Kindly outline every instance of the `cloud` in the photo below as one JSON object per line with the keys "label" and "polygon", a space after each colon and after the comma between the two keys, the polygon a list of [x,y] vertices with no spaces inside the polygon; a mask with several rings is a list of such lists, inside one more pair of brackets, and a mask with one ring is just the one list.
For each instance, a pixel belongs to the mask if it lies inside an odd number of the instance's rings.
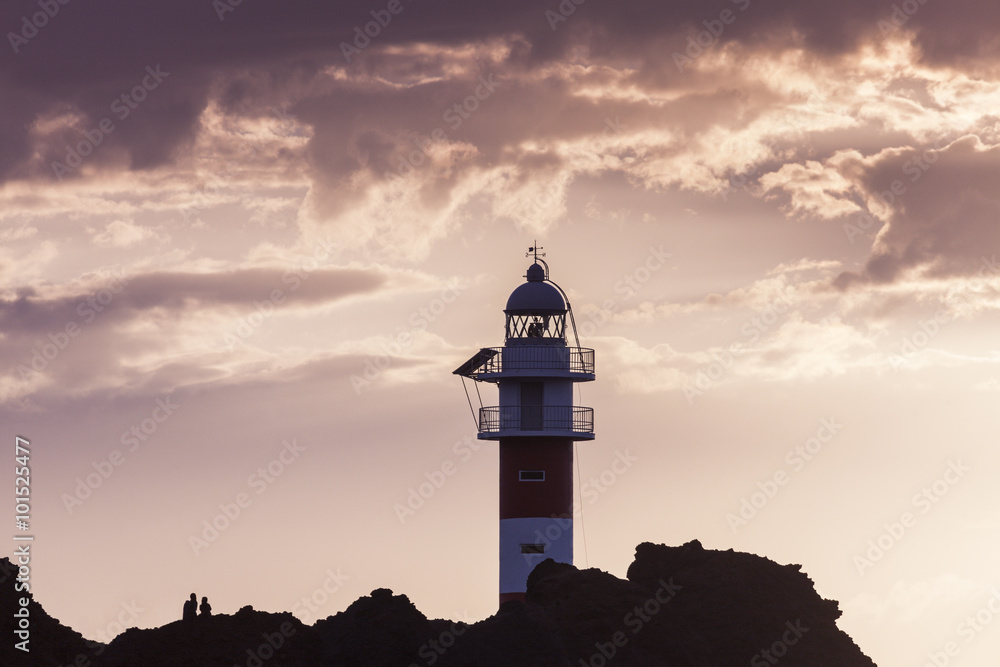
{"label": "cloud", "polygon": [[186,313],[223,308],[251,310],[254,300],[267,299],[276,289],[286,295],[290,304],[305,306],[321,304],[372,291],[385,283],[386,277],[375,272],[355,269],[321,269],[313,271],[258,268],[205,273],[175,271],[149,273],[131,276],[121,272],[104,285],[97,279],[59,288],[30,289],[15,298],[0,299],[0,322],[6,331],[43,331],[49,329],[61,329],[66,320],[79,317],[78,312],[94,308],[93,303],[108,306],[108,319],[127,319],[156,310],[174,317],[183,317]]}
{"label": "cloud", "polygon": [[[393,164],[396,127],[406,118],[408,128],[434,129],[447,105],[470,94],[466,87],[489,68],[514,83],[539,77],[504,107],[532,112],[537,120],[516,134],[560,134],[546,118],[558,115],[568,130],[585,102],[562,82],[580,78],[601,121],[608,114],[593,93],[615,84],[634,101],[687,91],[694,83],[673,65],[673,54],[685,53],[695,35],[710,28],[719,34],[698,60],[698,67],[723,54],[767,56],[795,49],[804,58],[835,59],[867,47],[881,49],[887,39],[910,39],[931,64],[995,56],[996,43],[986,24],[999,10],[985,0],[959,0],[945,8],[925,4],[906,24],[887,33],[877,23],[890,17],[891,9],[853,0],[846,6],[811,1],[779,6],[742,0],[711,8],[677,1],[573,4],[574,12],[553,27],[545,11],[560,11],[558,2],[546,7],[525,0],[481,6],[454,1],[408,6],[348,63],[341,44],[353,41],[356,28],[372,20],[370,5],[358,2],[318,5],[293,1],[277,7],[248,5],[220,16],[209,4],[187,0],[142,9],[121,0],[84,10],[67,5],[0,67],[6,93],[1,134],[8,149],[0,166],[0,178],[52,178],[50,165],[107,117],[115,126],[88,163],[143,171],[181,159],[197,139],[204,112],[215,103],[228,117],[252,117],[291,105],[318,133],[312,147],[316,162],[341,173],[351,160],[347,151],[319,154],[324,147],[350,145],[378,170]],[[487,135],[508,135],[519,118],[498,110],[468,139],[490,160],[498,154],[484,149]],[[148,82],[147,67],[168,73],[126,115],[116,103]],[[7,3],[0,12],[0,25],[17,26],[34,3]],[[20,129],[54,117],[67,120],[26,138]],[[385,138],[364,128],[369,125],[388,129]],[[588,67],[568,76],[585,61]]]}
{"label": "cloud", "polygon": [[167,239],[148,228],[139,226],[130,221],[122,220],[114,220],[102,230],[93,236],[93,240],[97,245],[107,247],[126,247],[150,239],[156,239],[162,242]]}
{"label": "cloud", "polygon": [[[9,284],[37,279],[43,272],[44,267],[58,255],[56,244],[48,240],[40,242],[31,242],[27,250],[23,252],[19,252],[12,247],[0,247],[0,279]],[[34,238],[35,232],[25,231],[12,234],[12,239],[26,241]]]}
{"label": "cloud", "polygon": [[663,343],[647,349],[629,340],[601,340],[602,349],[612,360],[603,362],[611,368],[618,390],[628,393],[643,393],[681,391],[690,402],[720,386],[749,382],[801,382],[866,370],[883,371],[890,367],[889,355],[879,350],[876,338],[839,319],[827,317],[819,321],[807,321],[797,311],[766,320],[766,315],[747,320],[736,335],[724,344],[710,344],[699,350],[680,352]]}
{"label": "cloud", "polygon": [[[567,222],[569,196],[577,184],[622,179],[636,189],[685,191],[724,200],[737,189],[779,205],[803,224],[873,216],[867,235],[885,221],[862,270],[842,272],[836,286],[907,284],[908,276],[969,276],[977,270],[975,251],[995,245],[996,202],[987,185],[995,173],[995,110],[1000,90],[994,79],[956,73],[949,63],[989,62],[996,46],[979,21],[998,12],[991,4],[964,0],[944,10],[926,3],[900,27],[879,28],[892,9],[852,0],[846,7],[811,2],[780,6],[743,0],[711,9],[678,2],[585,3],[553,28],[540,5],[523,1],[479,8],[457,3],[409,6],[348,64],[339,45],[370,17],[371,7],[356,2],[319,7],[294,2],[280,7],[243,5],[221,17],[203,3],[183,1],[142,11],[118,1],[85,11],[68,4],[16,57],[0,65],[0,81],[9,85],[9,118],[24,120],[12,154],[0,200],[42,230],[35,218],[102,216],[92,240],[109,249],[134,247],[174,228],[145,216],[162,215],[195,227],[232,208],[262,229],[329,240],[363,259],[418,261],[441,239],[498,221],[542,233]],[[179,314],[238,309],[269,284],[282,288],[281,276],[266,276],[220,261],[207,270],[246,289],[231,294],[207,277],[145,267],[119,302],[126,311]],[[61,183],[52,182],[50,162],[73,147],[150,75],[147,66],[166,73],[81,165]],[[636,321],[732,305],[764,306],[754,295],[733,292],[688,304],[647,304],[615,316]],[[689,66],[679,70],[673,61],[702,30],[715,29],[723,7],[735,17]],[[88,56],[58,67],[46,55],[72,48]],[[911,184],[910,162],[927,155],[941,156]],[[89,48],[115,33],[122,54]],[[907,193],[883,204],[895,179],[902,179]],[[167,37],[164,27],[186,26],[184,42]],[[303,305],[318,276],[294,295]],[[16,26],[21,8],[0,10]],[[39,293],[40,305],[58,297],[49,289]],[[950,144],[960,130],[970,137]]]}
{"label": "cloud", "polygon": [[261,325],[251,315],[261,320],[277,314],[288,315],[305,308],[315,308],[376,292],[388,284],[388,275],[374,270],[321,268],[316,270],[260,268],[200,273],[178,271],[146,273],[133,276],[121,271],[109,277],[94,276],[73,284],[22,288],[19,293],[0,300],[0,349],[2,394],[9,400],[19,399],[47,389],[59,392],[61,387],[73,387],[75,392],[88,392],[96,387],[119,388],[151,382],[202,381],[227,376],[226,368],[235,368],[257,352],[243,349],[236,355],[225,352],[225,336],[239,330],[234,323],[247,322],[252,330]]}
{"label": "cloud", "polygon": [[861,272],[842,272],[835,284],[842,288],[866,284],[895,282],[913,275],[931,277],[966,277],[995,272],[991,259],[1000,247],[1000,199],[994,187],[1000,175],[1000,146],[985,146],[977,136],[961,138],[939,150],[918,148],[888,149],[870,158],[857,160],[856,181],[870,210],[886,222],[875,239],[871,254]]}
{"label": "cloud", "polygon": [[[985,311],[1000,310],[1000,274],[994,262],[992,271],[984,276],[922,278],[902,282],[871,284],[863,290],[838,290],[830,287],[842,265],[838,261],[805,259],[782,264],[747,286],[685,302],[647,301],[614,314],[606,326],[618,328],[599,338],[605,365],[620,391],[643,393],[682,391],[691,401],[715,388],[744,382],[807,382],[846,374],[883,373],[931,367],[978,366],[995,361],[993,353],[968,354],[954,343],[969,331],[958,323],[972,321]],[[661,341],[664,327],[673,332],[668,342]],[[976,388],[988,391],[993,385],[984,382]],[[944,329],[950,335],[935,338]]]}
{"label": "cloud", "polygon": [[866,615],[869,621],[878,624],[895,621],[910,624],[924,616],[931,615],[937,610],[950,608],[957,604],[965,606],[974,605],[982,596],[984,584],[952,572],[946,572],[934,577],[915,581],[896,581],[885,594],[861,593],[844,603],[845,609],[854,613]]}
{"label": "cloud", "polygon": [[[361,257],[413,261],[427,256],[433,244],[462,229],[496,220],[541,235],[567,221],[569,192],[582,179],[623,178],[634,187],[654,191],[677,189],[725,198],[736,190],[781,201],[787,214],[804,220],[853,215],[865,209],[865,186],[856,172],[891,140],[902,149],[964,127],[986,138],[1000,93],[989,78],[956,77],[940,47],[930,58],[924,45],[959,31],[966,38],[957,60],[988,60],[995,45],[977,21],[997,11],[987,4],[964,0],[945,12],[925,4],[906,24],[885,32],[877,24],[892,11],[853,0],[848,8],[812,2],[781,6],[742,0],[713,9],[677,2],[586,3],[553,27],[541,5],[520,1],[479,8],[456,2],[409,6],[348,63],[341,49],[373,10],[363,3],[245,5],[219,16],[210,4],[185,0],[142,10],[118,1],[84,11],[67,4],[16,56],[0,64],[0,82],[6,89],[0,134],[9,150],[0,161],[0,200],[31,216],[111,214],[117,219],[94,239],[104,247],[121,248],[142,242],[141,230],[170,229],[140,217],[158,211],[196,226],[234,208],[260,228],[296,226],[305,237],[329,237]],[[867,270],[870,278],[891,279],[900,260],[879,256]],[[58,179],[52,165],[90,142],[80,164]],[[18,25],[23,7],[0,8],[0,25]],[[690,47],[705,30],[720,32],[708,46]],[[989,215],[989,206],[973,198],[965,204],[976,215]],[[695,59],[683,69],[674,64],[678,52]],[[110,40],[118,46],[114,59],[98,46]],[[166,28],[182,26],[185,39],[173,39]],[[69,52],[87,55],[76,59],[53,57]],[[97,132],[105,118],[115,129]]]}
{"label": "cloud", "polygon": [[825,165],[815,161],[808,161],[804,164],[785,164],[778,171],[763,175],[760,180],[765,193],[781,188],[791,193],[789,210],[796,214],[835,218],[859,211],[859,206],[848,198],[852,193],[852,183],[835,167],[841,153],[829,160]]}

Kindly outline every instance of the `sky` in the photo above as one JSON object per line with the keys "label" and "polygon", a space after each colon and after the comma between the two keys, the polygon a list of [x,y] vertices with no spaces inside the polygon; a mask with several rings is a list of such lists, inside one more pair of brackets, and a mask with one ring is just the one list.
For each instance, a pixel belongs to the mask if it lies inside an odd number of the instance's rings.
{"label": "sky", "polygon": [[990,666],[1000,648],[1000,522],[996,482],[1000,352],[991,333],[1000,325],[1000,78],[999,5],[988,0],[658,2],[635,0],[287,2],[11,0],[0,11],[0,376],[3,488],[13,489],[15,437],[29,440],[32,591],[50,613],[88,638],[107,640],[125,626],[154,627],[177,619],[190,592],[208,596],[216,613],[291,610],[309,624],[379,587],[406,594],[427,616],[477,621],[497,608],[497,445],[481,441],[455,368],[482,347],[503,345],[503,303],[523,278],[535,240],[573,307],[582,346],[595,349],[597,380],[580,388],[579,403],[594,408],[596,440],[578,444],[576,563],[622,576],[643,541],[745,551],[803,566],[820,594],[841,604],[840,626],[879,664]]}

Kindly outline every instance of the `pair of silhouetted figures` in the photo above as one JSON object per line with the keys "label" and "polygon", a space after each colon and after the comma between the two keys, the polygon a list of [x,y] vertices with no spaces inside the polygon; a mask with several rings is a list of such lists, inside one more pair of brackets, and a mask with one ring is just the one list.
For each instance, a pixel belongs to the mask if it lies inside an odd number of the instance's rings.
{"label": "pair of silhouetted figures", "polygon": [[[190,621],[196,618],[199,609],[196,594],[192,593],[189,600],[184,603],[182,617],[184,621]],[[200,612],[202,617],[211,616],[211,606],[208,602],[207,597],[203,597],[200,607]]]}

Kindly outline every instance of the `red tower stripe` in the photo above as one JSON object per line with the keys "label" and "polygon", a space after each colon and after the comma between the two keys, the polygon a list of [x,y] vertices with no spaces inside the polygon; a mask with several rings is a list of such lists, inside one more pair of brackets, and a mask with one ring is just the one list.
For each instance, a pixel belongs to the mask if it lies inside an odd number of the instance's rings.
{"label": "red tower stripe", "polygon": [[[499,447],[500,463],[500,519],[539,517],[571,517],[573,501],[573,441],[565,438],[542,437],[501,438]],[[519,474],[521,470],[545,470],[545,481],[520,481]]]}

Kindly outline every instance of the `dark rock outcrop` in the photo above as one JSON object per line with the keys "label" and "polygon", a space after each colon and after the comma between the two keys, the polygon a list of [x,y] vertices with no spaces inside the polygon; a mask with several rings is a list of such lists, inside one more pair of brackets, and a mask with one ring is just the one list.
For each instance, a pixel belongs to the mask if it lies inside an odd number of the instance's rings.
{"label": "dark rock outcrop", "polygon": [[390,589],[377,589],[367,596],[358,599],[342,612],[315,623],[314,628],[321,640],[323,664],[332,667],[347,667],[355,665],[370,665],[374,667],[393,667],[399,665],[408,665],[419,660],[418,652],[435,630],[431,623],[410,601],[406,596],[394,596]]}
{"label": "dark rock outcrop", "polygon": [[[823,599],[816,593],[813,583],[798,565],[780,565],[766,558],[747,553],[707,550],[696,540],[679,547],[643,543],[636,548],[636,556],[627,573],[628,579],[650,591],[667,577],[683,588],[671,605],[687,622],[702,633],[711,631],[710,641],[692,644],[702,661],[679,664],[748,664],[764,650],[768,650],[786,666],[805,665],[815,667],[874,664],[835,623],[842,614],[836,601]],[[773,664],[762,655],[762,664]],[[726,642],[717,641],[724,635]]]}
{"label": "dark rock outcrop", "polygon": [[318,664],[319,642],[312,629],[287,612],[278,614],[258,611],[247,605],[232,615],[199,616],[188,622],[180,620],[155,629],[128,629],[112,641],[95,665],[101,667],[230,667],[237,665],[280,667]]}
{"label": "dark rock outcrop", "polygon": [[471,666],[549,666],[613,665],[683,667],[769,665],[779,662],[784,667],[874,667],[873,663],[835,623],[840,614],[837,601],[822,599],[798,565],[783,566],[753,554],[707,550],[696,540],[679,547],[642,543],[624,581],[597,569],[582,570],[549,560],[538,565],[529,577],[526,601],[472,626],[436,664],[446,667]]}
{"label": "dark rock outcrop", "polygon": [[[493,616],[472,625],[427,619],[406,597],[381,588],[351,604],[347,609],[307,627],[290,614],[264,613],[245,607],[233,615],[220,614],[147,630],[129,629],[105,647],[84,639],[38,610],[38,636],[33,629],[32,660],[0,653],[4,665],[67,665],[84,652],[95,667],[267,666],[492,667],[567,667],[611,665],[670,667],[770,665],[779,661],[785,667],[873,667],[873,663],[835,623],[840,614],[836,601],[822,599],[798,565],[783,566],[753,554],[705,550],[697,540],[678,547],[642,543],[624,581],[597,569],[582,570],[549,560],[538,565],[529,577],[526,602],[505,603]],[[0,603],[6,629],[13,612],[13,585],[4,581]],[[34,653],[43,644],[47,652]]]}
{"label": "dark rock outcrop", "polygon": [[[85,640],[82,635],[65,626],[45,612],[41,605],[34,601],[32,593],[18,589],[18,568],[7,558],[0,558],[0,637],[4,638],[0,646],[0,665],[6,666],[33,665],[79,665],[80,655],[86,661],[104,648],[102,644]],[[27,598],[29,602],[26,608],[28,615],[28,653],[14,647],[21,639],[15,635],[20,619],[15,617],[15,613],[21,613],[20,598]],[[28,580],[20,584],[30,587],[30,574]]]}

